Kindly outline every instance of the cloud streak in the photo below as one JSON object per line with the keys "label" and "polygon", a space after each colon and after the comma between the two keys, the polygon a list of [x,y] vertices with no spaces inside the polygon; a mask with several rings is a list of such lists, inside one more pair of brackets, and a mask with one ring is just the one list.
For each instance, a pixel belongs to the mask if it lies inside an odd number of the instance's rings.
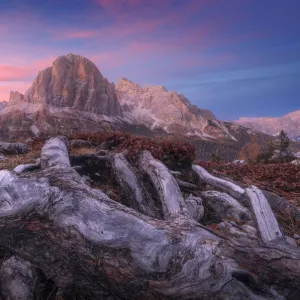
{"label": "cloud streak", "polygon": [[[163,84],[179,92],[185,91],[192,102],[202,107],[201,99],[206,99],[205,106],[209,103],[212,110],[218,110],[216,94],[224,102],[232,103],[233,99],[242,99],[247,95],[253,94],[251,83],[244,83],[243,91],[237,87],[228,83],[226,93],[218,93],[212,89],[210,83],[204,82],[201,86],[201,93],[193,87],[194,80],[201,77],[215,79],[217,87],[219,79],[224,86],[225,77],[219,78],[220,74],[226,75],[233,74],[241,76],[247,74],[248,70],[253,70],[253,76],[259,77],[260,67],[271,68],[278,65],[278,74],[285,74],[284,64],[297,64],[300,59],[299,27],[300,11],[300,1],[290,0],[286,4],[279,0],[266,0],[262,1],[238,0],[225,1],[221,0],[73,0],[71,7],[69,1],[47,0],[40,2],[32,0],[15,0],[0,2],[0,97],[7,99],[10,90],[16,90],[20,87],[24,93],[23,84],[31,81],[38,71],[50,65],[56,57],[70,52],[88,57],[97,65],[104,76],[115,83],[122,75],[143,85],[144,83]],[[285,92],[290,96],[289,90],[294,91],[295,98],[299,99],[300,93],[293,79],[279,79],[280,75],[276,80],[276,89],[282,88],[281,96]],[[257,88],[257,93],[269,97],[261,83]],[[271,78],[272,74],[267,72],[263,78]],[[255,110],[255,104],[250,106]],[[293,73],[294,78],[299,75]],[[283,101],[287,105],[288,99]]]}

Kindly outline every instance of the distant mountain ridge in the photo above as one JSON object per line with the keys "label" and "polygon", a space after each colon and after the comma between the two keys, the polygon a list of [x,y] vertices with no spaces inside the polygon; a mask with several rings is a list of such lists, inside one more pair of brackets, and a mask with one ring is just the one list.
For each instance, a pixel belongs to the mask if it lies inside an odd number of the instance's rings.
{"label": "distant mountain ridge", "polygon": [[199,109],[197,106],[191,104],[189,100],[182,95],[173,91],[169,91],[163,86],[148,86],[142,87],[125,78],[121,78],[116,87],[118,98],[123,108],[124,114],[127,118],[144,124],[152,129],[161,128],[168,133],[180,133],[184,135],[194,135],[205,138],[223,138],[228,137],[234,139],[229,133],[223,123],[218,121],[211,111]]}
{"label": "distant mountain ridge", "polygon": [[4,109],[7,105],[9,103],[5,101],[0,101],[0,110]]}
{"label": "distant mountain ridge", "polygon": [[226,139],[235,140],[234,136],[230,134],[223,122],[218,121],[210,111],[201,109],[191,103],[184,96],[168,90],[162,86],[150,86],[142,87],[125,78],[121,79],[117,85],[108,81],[91,61],[83,56],[70,54],[56,58],[51,67],[40,71],[29,88],[24,95],[16,91],[11,92],[8,105],[0,111],[0,136],[5,134],[6,138],[18,135],[19,130],[23,136],[35,136],[41,134],[49,134],[56,132],[94,131],[99,129],[99,125],[105,122],[108,126],[115,127],[143,125],[151,130],[174,134],[193,135],[206,139]]}
{"label": "distant mountain ridge", "polygon": [[233,122],[242,126],[248,127],[248,128],[271,135],[277,135],[282,129],[286,132],[290,138],[298,140],[300,139],[300,110],[292,112],[280,118],[251,118],[243,117],[238,120],[234,121]]}

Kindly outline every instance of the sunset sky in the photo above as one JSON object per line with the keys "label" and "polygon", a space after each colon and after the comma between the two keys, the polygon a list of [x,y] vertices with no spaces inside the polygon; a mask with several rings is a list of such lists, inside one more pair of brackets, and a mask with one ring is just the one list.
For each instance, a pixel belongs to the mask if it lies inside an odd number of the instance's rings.
{"label": "sunset sky", "polygon": [[69,0],[0,0],[0,100],[8,100],[9,90],[25,91],[38,71],[50,65],[57,56],[70,53],[79,54],[90,58],[99,68],[102,74],[111,81],[117,82],[122,76],[140,84],[164,85],[169,89],[182,93],[193,103],[200,107],[212,110],[218,118],[228,120],[235,119],[241,116],[280,116],[292,111],[300,109],[300,0]]}

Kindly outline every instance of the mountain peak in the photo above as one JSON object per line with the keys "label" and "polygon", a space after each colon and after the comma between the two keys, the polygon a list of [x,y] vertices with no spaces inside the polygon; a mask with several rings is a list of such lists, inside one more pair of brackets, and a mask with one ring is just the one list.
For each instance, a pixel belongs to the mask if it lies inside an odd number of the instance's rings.
{"label": "mountain peak", "polygon": [[290,138],[298,138],[300,134],[300,110],[292,112],[280,118],[262,117],[254,118],[256,117],[242,117],[238,120],[234,121],[233,122],[239,125],[250,128],[257,131],[272,135],[276,134],[282,130],[286,132]]}
{"label": "mountain peak", "polygon": [[26,93],[23,100],[20,95],[14,93],[10,95],[13,102],[23,101],[31,103],[43,103],[57,107],[70,107],[78,110],[111,116],[116,116],[121,114],[121,109],[115,91],[114,86],[104,78],[94,63],[85,57],[70,53],[66,55],[60,56],[54,61],[52,66],[44,70],[39,72],[32,85]]}
{"label": "mountain peak", "polygon": [[127,92],[133,94],[139,94],[142,90],[141,86],[124,77],[121,77],[116,87],[116,89],[120,92]]}
{"label": "mountain peak", "polygon": [[[173,91],[169,91],[162,85],[153,85],[143,87],[124,77],[121,78],[116,86],[104,78],[94,63],[82,56],[70,53],[58,57],[51,66],[39,72],[32,85],[24,95],[17,92],[11,92],[10,105],[18,108],[14,105],[23,101],[21,106],[37,106],[41,107],[50,113],[57,113],[65,119],[64,111],[73,116],[74,122],[80,112],[84,112],[89,120],[99,120],[102,116],[91,116],[91,113],[113,117],[124,117],[124,122],[130,122],[134,124],[141,124],[152,130],[158,129],[170,133],[175,133],[221,138],[229,135],[220,122],[218,122],[210,111],[203,110],[191,104],[187,98]],[[73,122],[69,117],[68,122]]]}

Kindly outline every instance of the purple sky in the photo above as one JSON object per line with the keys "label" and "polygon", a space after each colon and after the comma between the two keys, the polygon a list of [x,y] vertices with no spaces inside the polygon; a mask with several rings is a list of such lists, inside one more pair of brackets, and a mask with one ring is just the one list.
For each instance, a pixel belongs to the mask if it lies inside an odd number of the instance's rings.
{"label": "purple sky", "polygon": [[10,90],[25,91],[38,71],[50,65],[57,56],[69,53],[79,54],[90,58],[99,68],[103,75],[115,83],[123,76],[142,85],[147,84],[158,84],[186,95],[189,100],[200,107],[210,109],[221,119],[235,119],[241,116],[280,116],[291,111],[300,109],[300,0],[74,0],[70,1],[54,0],[0,0],[0,100],[7,100]]}

